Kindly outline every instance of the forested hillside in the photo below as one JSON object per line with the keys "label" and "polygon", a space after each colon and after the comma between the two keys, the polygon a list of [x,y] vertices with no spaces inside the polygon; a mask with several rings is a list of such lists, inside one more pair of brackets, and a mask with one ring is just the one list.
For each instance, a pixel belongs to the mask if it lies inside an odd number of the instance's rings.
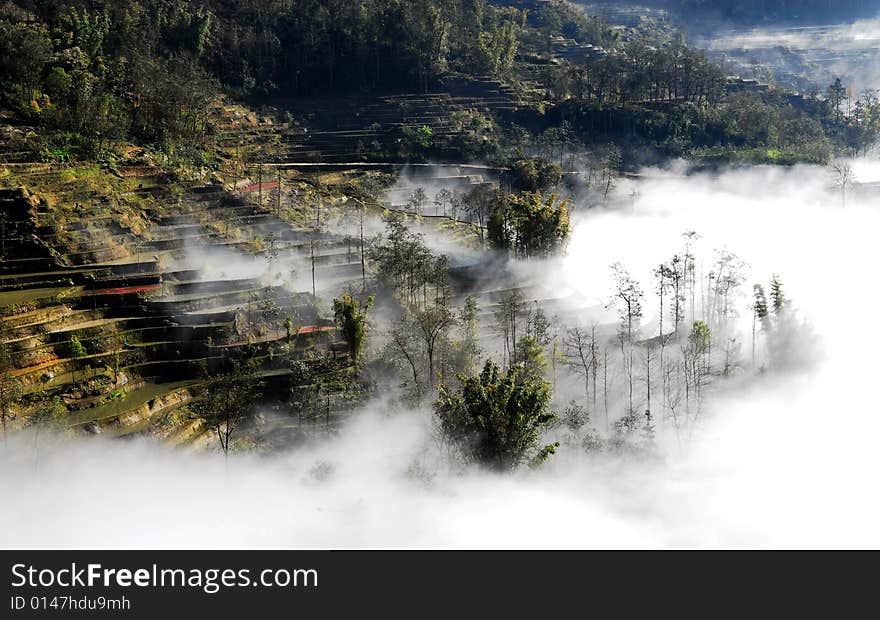
{"label": "forested hillside", "polygon": [[[0,68],[4,102],[52,127],[104,142],[122,137],[157,143],[190,142],[204,129],[207,99],[220,87],[242,97],[290,97],[400,90],[428,91],[445,72],[499,76],[509,75],[528,12],[480,1],[376,0],[361,2],[310,0],[199,1],[161,0],[107,2],[83,1],[45,2],[24,0],[0,5]],[[596,22],[568,9],[545,11],[532,20],[531,37],[563,30],[580,40],[601,43],[606,34]]]}
{"label": "forested hillside", "polygon": [[[356,3],[339,0],[229,0],[62,1],[21,0],[0,5],[0,96],[5,105],[51,132],[40,148],[49,158],[103,157],[118,140],[152,145],[186,159],[205,160],[210,103],[221,94],[252,102],[282,102],[317,96],[332,97],[397,92],[424,93],[443,89],[443,77],[460,76],[494,80],[515,89],[534,113],[505,121],[524,126],[534,135],[562,128],[566,141],[648,143],[671,155],[738,151],[783,153],[781,161],[823,161],[836,149],[862,150],[875,136],[874,99],[860,99],[858,113],[840,117],[833,98],[791,99],[781,92],[733,89],[724,71],[675,38],[660,45],[640,40],[621,40],[620,33],[567,2],[460,0],[372,0]],[[486,160],[499,156],[493,149],[452,148],[446,143],[442,152],[466,152]]]}

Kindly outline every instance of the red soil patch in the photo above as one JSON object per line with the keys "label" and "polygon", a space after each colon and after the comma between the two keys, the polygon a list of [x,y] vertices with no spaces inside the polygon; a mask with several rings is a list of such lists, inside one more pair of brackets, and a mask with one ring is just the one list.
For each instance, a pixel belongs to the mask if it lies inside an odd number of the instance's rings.
{"label": "red soil patch", "polygon": [[[259,191],[260,187],[260,183],[256,183],[245,186],[238,191],[247,192],[254,192]],[[261,185],[263,190],[275,189],[279,187],[279,182],[265,182]]]}
{"label": "red soil patch", "polygon": [[144,285],[103,289],[90,292],[93,295],[117,295],[148,292],[158,290],[161,288],[161,284],[152,284],[148,285]]}
{"label": "red soil patch", "polygon": [[321,326],[313,325],[311,326],[305,326],[301,328],[297,331],[297,335],[304,334],[317,333],[331,331],[336,328],[333,326]]}

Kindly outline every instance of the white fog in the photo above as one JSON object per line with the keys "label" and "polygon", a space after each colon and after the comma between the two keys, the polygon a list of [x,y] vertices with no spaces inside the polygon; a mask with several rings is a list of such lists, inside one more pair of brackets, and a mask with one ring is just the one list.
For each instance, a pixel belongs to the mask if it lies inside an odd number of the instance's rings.
{"label": "white fog", "polygon": [[[684,172],[684,168],[645,170],[639,180],[620,181],[611,207],[576,206],[572,239],[563,258],[522,266],[543,271],[553,286],[573,290],[598,303],[607,303],[611,288],[609,265],[622,260],[652,299],[651,270],[681,247],[681,233],[692,229],[700,235],[694,254],[709,262],[715,248],[728,248],[749,264],[742,308],[753,283],[765,283],[776,273],[785,280],[786,294],[806,325],[790,367],[757,374],[746,373],[713,386],[700,421],[679,444],[668,422],[658,421],[659,458],[633,461],[595,456],[565,445],[542,467],[503,475],[452,464],[435,439],[430,409],[400,410],[377,395],[366,409],[352,415],[338,435],[271,457],[180,452],[147,442],[117,443],[99,439],[59,443],[22,434],[10,437],[0,456],[0,544],[5,547],[455,547],[877,547],[880,507],[874,479],[880,459],[875,445],[880,423],[873,394],[874,360],[880,341],[872,315],[880,302],[874,270],[880,262],[878,190],[869,183],[880,179],[879,163],[858,161],[853,163],[860,184],[848,190],[845,206],[826,169],[815,167],[736,169],[717,174]],[[645,326],[652,325],[653,302],[646,304]],[[749,311],[741,310],[740,320],[750,324]]]}

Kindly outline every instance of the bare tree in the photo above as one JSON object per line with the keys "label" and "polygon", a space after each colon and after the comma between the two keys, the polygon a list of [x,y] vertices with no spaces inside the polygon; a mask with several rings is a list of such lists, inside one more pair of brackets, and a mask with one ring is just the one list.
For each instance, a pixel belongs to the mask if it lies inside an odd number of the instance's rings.
{"label": "bare tree", "polygon": [[395,325],[389,332],[386,348],[391,357],[408,366],[412,375],[416,401],[421,403],[422,395],[420,372],[422,365],[419,342],[419,337],[412,322],[404,318]]}
{"label": "bare tree", "polygon": [[614,301],[617,306],[621,322],[619,332],[619,336],[624,364],[629,384],[629,413],[633,413],[633,388],[634,340],[639,328],[642,315],[642,305],[643,293],[638,283],[620,263],[615,263],[612,267],[615,282]]}
{"label": "bare tree", "polygon": [[595,345],[592,337],[585,329],[578,327],[567,329],[563,337],[563,351],[567,365],[577,374],[584,379],[585,398],[589,399],[591,373],[594,369]]}
{"label": "bare tree", "polygon": [[736,314],[734,306],[731,302],[732,296],[745,279],[746,263],[735,254],[727,250],[715,250],[716,259],[712,270],[709,275],[710,284],[708,297],[707,322],[714,329],[723,329],[727,324],[728,320]]}
{"label": "bare tree", "polygon": [[681,447],[681,431],[682,421],[679,414],[682,397],[682,383],[681,379],[682,371],[682,363],[672,363],[667,366],[663,378],[663,393],[664,409],[669,412],[669,417],[672,421],[678,443]]}
{"label": "bare tree", "polygon": [[650,341],[647,341],[643,349],[644,354],[643,357],[645,365],[646,408],[646,414],[650,417],[652,409],[652,378],[651,371],[654,358],[654,354],[655,348]]}
{"label": "bare tree", "polygon": [[279,256],[278,237],[274,231],[271,231],[266,234],[264,241],[265,249],[265,256],[267,264],[267,272],[270,278],[273,276],[274,265],[277,261]]}
{"label": "bare tree", "polygon": [[503,297],[494,313],[498,330],[504,338],[505,346],[505,357],[510,365],[516,364],[516,354],[515,345],[517,341],[517,326],[519,317],[523,310],[525,305],[521,294],[518,289],[513,289],[508,294]]}
{"label": "bare tree", "polygon": [[463,199],[463,207],[468,211],[471,222],[475,224],[478,228],[478,232],[481,243],[485,242],[486,225],[490,214],[495,197],[495,193],[484,186],[477,186]]}
{"label": "bare tree", "polygon": [[603,353],[603,392],[605,427],[606,433],[609,429],[608,388],[608,348],[606,347]]}
{"label": "bare tree", "polygon": [[454,316],[445,304],[438,304],[416,312],[413,318],[425,347],[428,363],[429,384],[428,389],[433,392],[435,376],[435,358],[438,342],[445,330],[455,322]]}
{"label": "bare tree", "polygon": [[699,240],[700,236],[696,231],[689,230],[682,233],[685,243],[684,253],[682,257],[682,277],[689,291],[690,303],[690,317],[691,321],[696,320],[695,298],[696,296],[696,276],[695,257],[692,252],[694,244]]}
{"label": "bare tree", "polygon": [[440,215],[440,211],[442,210],[442,215],[447,216],[447,210],[453,199],[453,194],[449,189],[443,188],[435,194],[434,204],[435,206],[435,215]]}
{"label": "bare tree", "polygon": [[423,208],[428,199],[426,192],[423,187],[417,187],[411,194],[407,205],[418,215],[421,216]]}
{"label": "bare tree", "polygon": [[607,147],[605,157],[603,163],[603,185],[604,183],[603,200],[607,198],[610,190],[614,188],[614,182],[616,177],[619,173],[622,160],[620,149],[616,144],[610,143]]}
{"label": "bare tree", "polygon": [[841,205],[844,209],[846,205],[846,193],[851,184],[855,182],[855,177],[854,172],[850,164],[844,160],[838,160],[831,164],[831,170],[833,174],[835,185],[841,190]]}

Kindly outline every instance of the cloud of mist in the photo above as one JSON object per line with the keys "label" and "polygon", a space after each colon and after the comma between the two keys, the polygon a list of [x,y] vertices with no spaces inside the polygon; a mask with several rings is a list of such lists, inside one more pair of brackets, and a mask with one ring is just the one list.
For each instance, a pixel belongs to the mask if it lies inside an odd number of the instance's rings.
{"label": "cloud of mist", "polygon": [[[725,246],[750,263],[748,285],[781,274],[789,296],[823,341],[825,353],[811,369],[737,378],[713,393],[704,428],[685,449],[658,461],[632,462],[590,456],[564,448],[542,468],[503,475],[450,466],[433,437],[429,411],[395,411],[380,400],[353,416],[338,435],[277,456],[233,456],[226,469],[222,456],[174,451],[144,442],[118,443],[96,440],[46,445],[36,466],[30,438],[12,439],[0,452],[0,545],[5,546],[198,547],[621,547],[878,547],[880,508],[875,481],[880,420],[871,388],[879,339],[872,317],[880,301],[874,270],[880,259],[876,233],[880,226],[876,195],[856,190],[844,209],[826,171],[816,167],[740,169],[718,174],[684,174],[680,171],[649,170],[641,180],[621,181],[614,207],[579,210],[567,257],[542,265],[547,279],[601,301],[610,289],[610,263],[622,260],[650,291],[650,270],[681,248],[681,233],[692,228],[701,234],[697,255],[711,257],[711,249]],[[860,175],[878,167],[859,163]]]}
{"label": "cloud of mist", "polygon": [[695,44],[714,55],[723,54],[747,63],[754,59],[760,64],[772,66],[774,72],[798,75],[824,88],[835,77],[842,77],[847,84],[853,84],[858,94],[863,88],[880,88],[880,72],[876,66],[880,55],[877,48],[880,41],[880,17],[848,23],[798,27],[763,26],[750,29],[719,29],[695,38]]}

